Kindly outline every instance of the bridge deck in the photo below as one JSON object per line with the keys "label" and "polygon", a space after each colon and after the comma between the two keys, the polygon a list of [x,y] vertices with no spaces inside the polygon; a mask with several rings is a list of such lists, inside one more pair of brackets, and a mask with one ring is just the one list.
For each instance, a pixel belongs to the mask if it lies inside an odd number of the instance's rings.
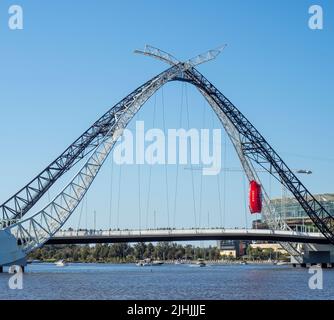
{"label": "bridge deck", "polygon": [[259,240],[266,241],[289,242],[308,243],[327,244],[331,243],[320,233],[309,233],[290,231],[277,231],[267,230],[245,229],[186,229],[178,230],[167,229],[163,230],[145,230],[141,231],[137,230],[107,231],[60,231],[51,239],[46,244],[84,244],[103,243],[146,242],[169,241],[192,241],[215,240]]}

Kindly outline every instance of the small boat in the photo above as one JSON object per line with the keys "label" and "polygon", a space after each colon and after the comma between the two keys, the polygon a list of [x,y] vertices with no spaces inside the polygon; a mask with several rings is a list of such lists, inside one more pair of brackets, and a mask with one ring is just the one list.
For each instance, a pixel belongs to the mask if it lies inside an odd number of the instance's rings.
{"label": "small boat", "polygon": [[164,265],[164,262],[160,261],[153,261],[152,264],[152,266],[160,266]]}
{"label": "small boat", "polygon": [[28,259],[27,264],[40,264],[43,262],[40,260],[29,260]]}
{"label": "small boat", "polygon": [[206,267],[207,266],[203,259],[199,259],[196,264],[196,266],[201,267]]}
{"label": "small boat", "polygon": [[58,267],[64,267],[68,265],[66,262],[67,261],[61,260],[58,261],[54,264]]}
{"label": "small boat", "polygon": [[135,265],[142,267],[149,266],[153,266],[153,262],[152,264],[151,259],[143,259],[145,260],[141,260]]}
{"label": "small boat", "polygon": [[147,263],[143,262],[145,261],[140,261],[137,263],[135,264],[140,267],[148,266],[151,264]]}

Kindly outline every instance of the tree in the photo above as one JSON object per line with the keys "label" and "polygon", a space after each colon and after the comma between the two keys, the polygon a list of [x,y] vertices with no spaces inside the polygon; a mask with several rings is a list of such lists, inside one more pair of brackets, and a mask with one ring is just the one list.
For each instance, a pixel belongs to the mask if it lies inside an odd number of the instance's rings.
{"label": "tree", "polygon": [[88,258],[90,254],[90,249],[88,245],[81,247],[80,254],[80,259],[83,261],[87,261]]}
{"label": "tree", "polygon": [[144,243],[138,243],[134,245],[134,254],[136,259],[141,260],[144,258],[144,254],[146,250],[146,244]]}
{"label": "tree", "polygon": [[154,254],[154,247],[152,243],[149,243],[146,248],[145,252],[144,253],[144,258],[151,258]]}

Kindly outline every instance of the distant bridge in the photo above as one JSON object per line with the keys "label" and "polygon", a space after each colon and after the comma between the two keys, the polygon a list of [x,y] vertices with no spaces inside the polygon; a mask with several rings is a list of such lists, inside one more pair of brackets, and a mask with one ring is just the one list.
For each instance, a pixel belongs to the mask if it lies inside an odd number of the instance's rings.
{"label": "distant bridge", "polygon": [[320,233],[312,233],[291,231],[254,229],[159,229],[155,230],[128,230],[96,231],[92,230],[86,231],[60,231],[46,243],[50,245],[61,244],[86,244],[109,243],[122,243],[145,242],[153,242],[164,241],[168,242],[177,241],[195,241],[218,240],[250,240],[284,242],[327,244],[331,243]]}

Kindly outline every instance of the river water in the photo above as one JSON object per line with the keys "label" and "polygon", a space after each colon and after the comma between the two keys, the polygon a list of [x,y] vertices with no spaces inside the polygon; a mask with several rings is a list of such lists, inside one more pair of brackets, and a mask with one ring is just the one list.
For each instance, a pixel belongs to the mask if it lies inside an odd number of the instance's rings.
{"label": "river water", "polygon": [[186,265],[167,265],[152,267],[138,267],[134,265],[90,264],[71,264],[66,267],[57,267],[52,264],[33,264],[28,266],[23,277],[23,290],[11,290],[8,286],[9,274],[0,274],[0,299],[27,299],[32,300],[41,299],[51,300],[70,299],[81,300],[85,299],[102,300],[160,300],[164,299],[173,300],[203,300],[210,299],[214,300],[265,299],[334,299],[334,270],[323,270],[323,290],[310,290],[309,285],[309,280],[312,275],[308,273],[308,269],[294,268],[287,266],[259,265],[229,265],[209,266],[202,268]]}

